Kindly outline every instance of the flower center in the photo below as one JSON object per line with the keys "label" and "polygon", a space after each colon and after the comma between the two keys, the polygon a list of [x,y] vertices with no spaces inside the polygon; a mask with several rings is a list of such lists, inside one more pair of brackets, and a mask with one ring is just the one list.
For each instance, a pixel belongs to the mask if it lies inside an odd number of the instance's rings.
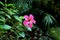
{"label": "flower center", "polygon": [[28,18],[28,21],[30,21],[30,18]]}

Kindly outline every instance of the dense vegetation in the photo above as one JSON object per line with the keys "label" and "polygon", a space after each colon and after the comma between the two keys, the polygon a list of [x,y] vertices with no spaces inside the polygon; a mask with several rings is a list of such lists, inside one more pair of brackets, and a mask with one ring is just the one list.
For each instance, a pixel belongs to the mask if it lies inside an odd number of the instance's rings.
{"label": "dense vegetation", "polygon": [[[60,0],[56,1],[58,0],[0,0],[0,40],[60,40]],[[27,21],[31,24],[28,24],[30,26],[32,27],[25,26],[28,25],[26,24],[27,25],[23,25],[26,23],[23,23],[25,19],[26,22],[26,20],[25,15],[29,16],[29,17],[30,19],[29,19],[27,18],[29,20]],[[31,21],[31,23],[30,22],[31,18],[37,22],[35,23],[37,24],[32,24],[35,22]],[[32,17],[30,18],[30,14],[31,16]],[[33,25],[33,28],[32,26]]]}

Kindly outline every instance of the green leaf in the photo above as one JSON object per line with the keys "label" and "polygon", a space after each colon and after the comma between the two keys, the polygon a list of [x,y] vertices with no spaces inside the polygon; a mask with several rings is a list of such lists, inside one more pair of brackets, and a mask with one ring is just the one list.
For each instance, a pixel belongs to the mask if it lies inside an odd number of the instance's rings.
{"label": "green leaf", "polygon": [[11,18],[11,16],[7,14],[4,15],[7,16],[10,20]]}
{"label": "green leaf", "polygon": [[0,29],[7,30],[11,29],[11,26],[7,25],[0,25]]}
{"label": "green leaf", "polygon": [[3,29],[3,25],[0,25],[0,30]]}
{"label": "green leaf", "polygon": [[22,22],[22,20],[19,20],[21,19],[17,16],[14,16],[14,18],[20,22]]}
{"label": "green leaf", "polygon": [[30,27],[26,26],[26,28],[28,31],[32,31],[32,29]]}
{"label": "green leaf", "polygon": [[23,26],[16,26],[17,29],[21,31],[25,31]]}
{"label": "green leaf", "polygon": [[20,16],[20,19],[24,19],[24,17],[22,16]]}
{"label": "green leaf", "polygon": [[5,12],[1,11],[0,10],[0,14],[5,14]]}
{"label": "green leaf", "polygon": [[15,4],[7,4],[7,6],[11,6],[11,7]]}
{"label": "green leaf", "polygon": [[15,33],[17,36],[17,38],[21,37],[25,37],[25,33],[17,30],[16,29]]}
{"label": "green leaf", "polygon": [[2,16],[0,16],[0,21],[5,22],[6,21],[4,17]]}
{"label": "green leaf", "polygon": [[16,14],[10,10],[11,9],[5,8],[4,9],[8,14],[12,15]]}
{"label": "green leaf", "polygon": [[0,4],[4,6],[4,5],[1,1]]}
{"label": "green leaf", "polygon": [[25,37],[25,33],[23,32],[21,32],[20,35],[21,37]]}
{"label": "green leaf", "polygon": [[3,25],[3,29],[7,30],[11,29],[11,26],[7,25]]}

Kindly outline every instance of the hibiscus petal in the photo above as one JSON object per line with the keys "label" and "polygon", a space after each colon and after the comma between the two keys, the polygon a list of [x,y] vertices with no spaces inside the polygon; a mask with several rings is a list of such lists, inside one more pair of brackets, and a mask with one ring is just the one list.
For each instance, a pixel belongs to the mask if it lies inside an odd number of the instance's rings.
{"label": "hibiscus petal", "polygon": [[24,16],[25,20],[28,20],[28,15],[26,15]]}
{"label": "hibiscus petal", "polygon": [[31,18],[30,23],[32,23],[36,24],[36,22],[33,18],[32,20]]}
{"label": "hibiscus petal", "polygon": [[31,24],[30,22],[29,27],[32,28],[33,26],[32,22]]}
{"label": "hibiscus petal", "polygon": [[31,13],[29,16],[29,19],[33,19],[34,17]]}
{"label": "hibiscus petal", "polygon": [[24,20],[23,22],[24,26],[28,25],[30,23],[28,21]]}
{"label": "hibiscus petal", "polygon": [[36,24],[36,22],[37,21],[33,20],[33,23]]}

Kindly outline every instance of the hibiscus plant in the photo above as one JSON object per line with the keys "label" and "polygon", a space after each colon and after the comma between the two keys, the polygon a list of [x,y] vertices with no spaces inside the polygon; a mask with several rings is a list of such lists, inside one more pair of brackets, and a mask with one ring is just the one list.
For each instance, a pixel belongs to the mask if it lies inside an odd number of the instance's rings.
{"label": "hibiscus plant", "polygon": [[[23,33],[27,31],[27,28],[30,32],[31,30],[32,26],[33,28],[33,22],[35,25],[36,21],[35,22],[34,17],[31,13],[28,18],[28,15],[23,16],[19,16],[17,15],[19,10],[15,7],[15,4],[8,4],[1,2],[0,3],[1,7],[0,8],[0,37],[4,36],[5,38],[8,34],[8,36],[14,36],[18,38],[21,37],[25,37],[25,33]],[[23,22],[23,20],[24,20],[24,21]],[[7,36],[7,38],[8,38],[8,37]]]}

